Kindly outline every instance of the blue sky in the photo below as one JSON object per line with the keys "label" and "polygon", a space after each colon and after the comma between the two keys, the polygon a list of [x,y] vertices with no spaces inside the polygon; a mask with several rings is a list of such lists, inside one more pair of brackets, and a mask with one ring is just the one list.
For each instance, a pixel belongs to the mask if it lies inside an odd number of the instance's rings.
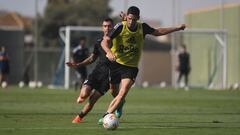
{"label": "blue sky", "polygon": [[[184,21],[183,16],[187,11],[195,9],[210,7],[220,5],[223,1],[225,4],[230,3],[236,3],[240,4],[240,0],[111,0],[110,3],[111,8],[112,7],[113,11],[113,15],[117,15],[120,11],[124,11],[128,6],[130,6],[134,5],[139,7],[141,11],[141,18],[145,20],[155,20],[161,22],[165,26],[169,26],[173,24],[173,11],[177,17],[175,18],[176,22],[183,23]],[[24,15],[30,16],[34,16],[34,8],[35,8],[34,4],[35,0],[0,0],[0,10],[3,10],[16,11]],[[39,4],[39,13],[43,13],[44,9],[47,0],[38,0]],[[175,10],[174,11],[172,7],[173,7],[173,2],[175,2],[177,6]]]}

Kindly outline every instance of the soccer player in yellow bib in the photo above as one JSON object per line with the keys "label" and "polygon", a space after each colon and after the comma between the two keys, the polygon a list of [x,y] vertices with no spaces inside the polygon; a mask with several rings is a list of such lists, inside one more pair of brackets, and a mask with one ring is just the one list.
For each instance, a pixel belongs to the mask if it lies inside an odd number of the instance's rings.
{"label": "soccer player in yellow bib", "polygon": [[[157,29],[150,27],[148,24],[139,22],[140,12],[139,8],[135,6],[130,6],[127,12],[126,20],[116,24],[112,32],[102,40],[101,46],[106,53],[107,58],[111,61],[110,67],[111,83],[116,84],[121,83],[118,95],[112,100],[106,112],[103,117],[108,114],[114,112],[120,104],[125,98],[132,85],[134,84],[138,71],[138,63],[139,63],[143,47],[145,35],[150,34],[156,36],[160,36],[185,29],[185,23],[177,27],[163,28],[157,28]],[[112,42],[112,48],[111,45],[111,40]]]}

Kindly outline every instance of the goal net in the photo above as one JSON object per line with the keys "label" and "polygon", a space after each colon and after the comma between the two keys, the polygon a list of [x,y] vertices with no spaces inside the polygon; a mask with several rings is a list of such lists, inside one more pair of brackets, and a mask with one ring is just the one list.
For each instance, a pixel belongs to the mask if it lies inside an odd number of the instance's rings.
{"label": "goal net", "polygon": [[175,34],[175,46],[179,46],[181,44],[185,44],[187,48],[187,50],[190,54],[191,64],[191,70],[189,78],[189,85],[197,87],[218,88],[226,88],[227,84],[227,35],[226,31],[222,30],[217,30],[205,29],[207,30],[199,29],[190,29]]}

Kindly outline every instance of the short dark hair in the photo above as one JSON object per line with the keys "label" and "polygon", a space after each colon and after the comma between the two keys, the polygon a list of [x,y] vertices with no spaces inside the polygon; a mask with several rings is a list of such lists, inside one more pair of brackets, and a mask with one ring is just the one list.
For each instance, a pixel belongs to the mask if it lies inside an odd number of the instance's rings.
{"label": "short dark hair", "polygon": [[185,44],[181,44],[183,45],[179,45],[184,49],[186,49],[186,45]]}
{"label": "short dark hair", "polygon": [[132,6],[128,8],[127,14],[131,14],[136,16],[139,17],[140,16],[140,12],[139,8],[135,6]]}
{"label": "short dark hair", "polygon": [[81,36],[79,39],[79,41],[83,41],[82,40],[86,41],[86,37],[85,36]]}
{"label": "short dark hair", "polygon": [[113,24],[113,19],[109,18],[105,18],[103,21],[107,22],[111,22],[112,26]]}

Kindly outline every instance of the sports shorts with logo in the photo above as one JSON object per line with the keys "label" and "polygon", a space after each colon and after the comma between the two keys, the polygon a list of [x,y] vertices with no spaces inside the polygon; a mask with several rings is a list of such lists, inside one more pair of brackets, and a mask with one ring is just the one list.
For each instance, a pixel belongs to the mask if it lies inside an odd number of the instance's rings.
{"label": "sports shorts with logo", "polygon": [[109,70],[108,66],[107,66],[103,64],[98,64],[95,68],[89,76],[88,74],[88,77],[86,81],[85,80],[84,85],[88,85],[103,95],[108,91],[109,87]]}

